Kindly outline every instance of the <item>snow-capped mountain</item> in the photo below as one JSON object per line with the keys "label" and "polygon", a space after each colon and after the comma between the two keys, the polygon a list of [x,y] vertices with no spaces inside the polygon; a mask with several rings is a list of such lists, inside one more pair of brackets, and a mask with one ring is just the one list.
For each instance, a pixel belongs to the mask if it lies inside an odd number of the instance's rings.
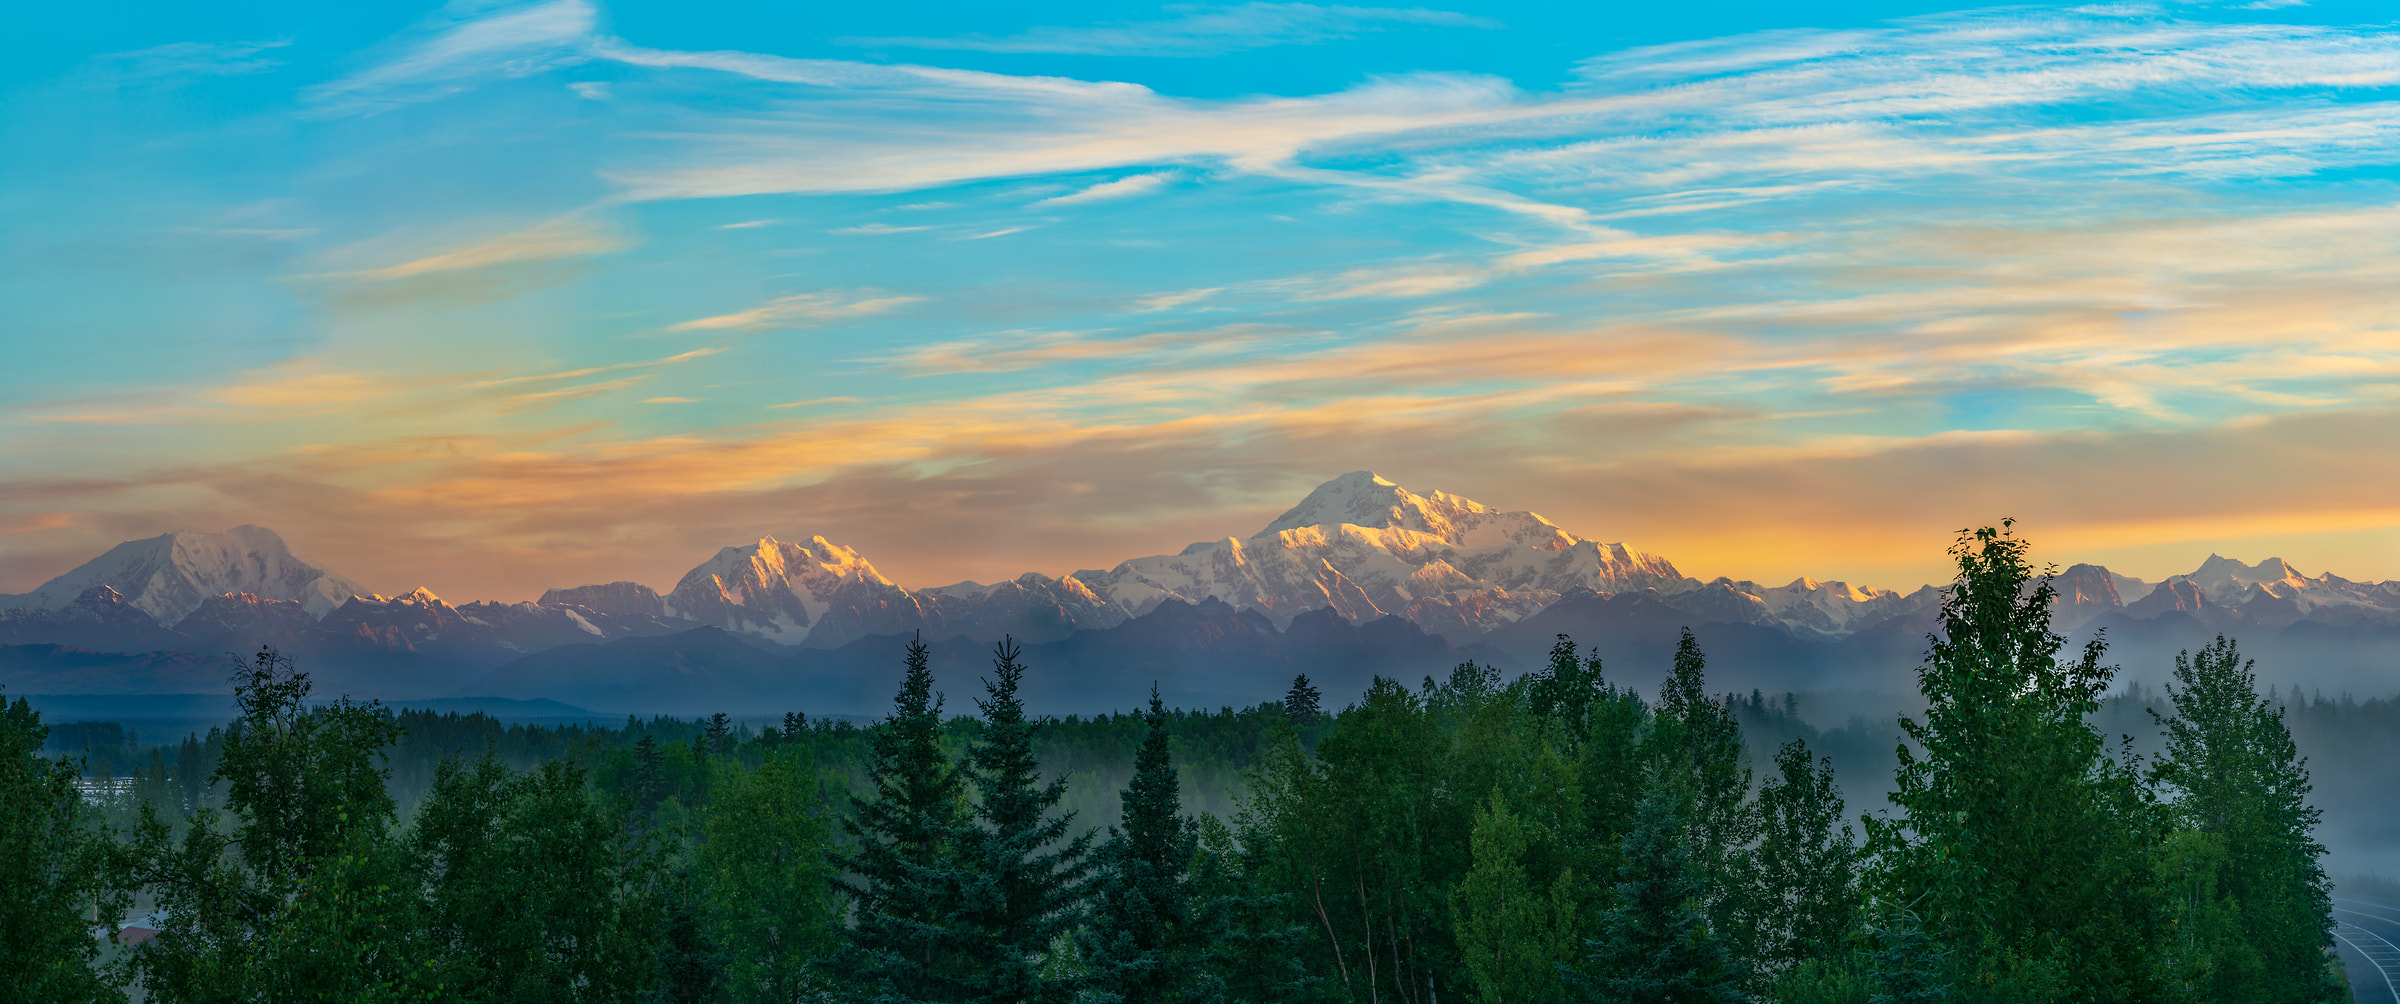
{"label": "snow-capped mountain", "polygon": [[[1421,495],[1364,470],[1327,481],[1259,531],[1058,577],[1030,572],[1008,581],[912,589],[893,582],[856,550],[815,535],[795,544],[770,537],[717,551],[664,594],[624,581],[549,590],[538,603],[447,603],[425,590],[385,598],[295,556],[273,532],[248,525],[220,534],[179,533],[125,543],[27,595],[0,598],[0,644],[68,644],[112,651],[241,651],[269,643],[315,658],[378,665],[487,665],[560,646],[719,627],[761,641],[829,650],[868,636],[921,632],[928,640],[1017,638],[1036,645],[1125,624],[1174,603],[1198,608],[1213,600],[1273,631],[1289,631],[1298,618],[1329,615],[1360,625],[1396,617],[1458,646],[1496,637],[1571,597],[1616,598],[1645,606],[1653,620],[1759,626],[1793,641],[1832,642],[1930,613],[1942,595],[1931,585],[1906,593],[1801,577],[1783,585],[1687,577],[1665,558],[1572,531],[1529,511],[1506,511],[1442,491]],[[2074,565],[2055,579],[2057,629],[2071,632],[2185,616],[2208,630],[2278,629],[2298,621],[2400,626],[2400,582],[2361,583],[2326,574],[2311,578],[2277,558],[2251,565],[2214,555],[2193,572],[2152,584],[2093,565]]]}
{"label": "snow-capped mountain", "polygon": [[1667,559],[1573,533],[1530,511],[1504,511],[1444,491],[1422,496],[1364,470],[1324,482],[1288,511],[1252,535],[1194,543],[1176,554],[1150,556],[1056,578],[1033,573],[993,586],[970,582],[914,591],[886,579],[857,551],[815,536],[802,545],[772,539],[725,549],[686,575],[664,601],[672,615],[793,644],[828,648],[865,635],[922,629],[930,636],[1012,633],[1038,641],[1116,625],[1173,600],[1195,605],[1211,599],[1264,615],[1280,631],[1305,612],[1328,609],[1353,622],[1399,616],[1443,637],[1465,641],[1531,615],[1569,592],[1651,593],[1667,604],[1710,619],[1773,625],[1810,637],[1831,638],[1932,603],[1930,590],[1901,594],[1802,579],[1778,588],[1721,579],[1707,583],[1685,577]]}
{"label": "snow-capped mountain", "polygon": [[121,544],[26,594],[0,597],[0,606],[52,609],[64,608],[94,586],[110,586],[128,603],[162,624],[175,624],[210,598],[228,593],[246,593],[273,600],[297,601],[312,614],[320,617],[367,590],[357,583],[296,556],[272,530],[245,524],[222,533],[178,532]]}
{"label": "snow-capped mountain", "polygon": [[1442,491],[1423,497],[1365,470],[1328,481],[1255,535],[1193,544],[1179,553],[1125,561],[1109,571],[1078,571],[1073,577],[1135,616],[1170,598],[1196,603],[1213,596],[1237,607],[1262,612],[1282,628],[1301,612],[1330,607],[1353,621],[1398,614],[1447,637],[1473,636],[1530,614],[1573,588],[1612,593],[1658,588],[1681,591],[1689,581],[1663,558],[1575,535],[1529,511],[1506,512]]}

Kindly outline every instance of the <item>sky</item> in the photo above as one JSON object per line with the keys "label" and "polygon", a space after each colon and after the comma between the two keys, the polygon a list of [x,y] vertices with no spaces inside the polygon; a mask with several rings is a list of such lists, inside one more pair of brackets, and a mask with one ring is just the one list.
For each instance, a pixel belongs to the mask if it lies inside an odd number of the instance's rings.
{"label": "sky", "polygon": [[2158,579],[2216,552],[2362,579],[2400,578],[2400,34],[2390,6],[2337,0],[1964,7],[1941,3],[909,5],[540,0],[534,3],[41,5],[13,12],[0,62],[0,592],[25,591],[122,540],[255,522],[372,589],[518,601],[553,586],[631,578],[663,589],[722,545],[825,535],[910,587],[1072,571],[1256,530],[1324,479],[1367,468],[1424,494],[1440,488],[1670,558],[1688,575],[1782,582],[1800,576],[1903,589],[1942,579],[1953,532],[2013,516],[2043,558]]}

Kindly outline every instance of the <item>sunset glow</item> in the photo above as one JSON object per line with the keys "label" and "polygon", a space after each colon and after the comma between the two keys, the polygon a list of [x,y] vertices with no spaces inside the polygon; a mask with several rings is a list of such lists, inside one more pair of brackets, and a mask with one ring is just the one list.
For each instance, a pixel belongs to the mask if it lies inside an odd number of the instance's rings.
{"label": "sunset glow", "polygon": [[520,601],[551,587],[630,578],[662,588],[722,545],[823,535],[910,587],[1077,570],[1257,530],[1316,484],[1353,469],[1542,515],[1582,537],[1633,544],[1700,578],[1821,579],[1905,590],[1942,577],[1952,531],[2013,515],[2048,558],[2159,579],[2216,552],[2366,580],[2400,575],[2400,36],[2382,5],[1805,6],[1628,15],[1606,9],[1226,6],[749,10],[550,0],[409,7],[142,8],[109,23],[62,8],[11,34],[0,87],[0,592],[25,592],[121,540],[255,523],[376,591]]}

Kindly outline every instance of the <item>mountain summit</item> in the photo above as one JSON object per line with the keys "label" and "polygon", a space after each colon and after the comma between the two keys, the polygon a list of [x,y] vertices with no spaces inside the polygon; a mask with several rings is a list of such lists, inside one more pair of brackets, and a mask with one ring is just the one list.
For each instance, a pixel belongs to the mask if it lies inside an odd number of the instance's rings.
{"label": "mountain summit", "polygon": [[242,592],[273,600],[299,601],[311,615],[323,616],[354,596],[369,593],[362,585],[295,556],[276,532],[247,524],[222,533],[178,532],[124,543],[25,594],[0,597],[0,606],[55,610],[66,607],[95,586],[111,586],[128,605],[145,612],[162,624],[175,624],[211,597]]}

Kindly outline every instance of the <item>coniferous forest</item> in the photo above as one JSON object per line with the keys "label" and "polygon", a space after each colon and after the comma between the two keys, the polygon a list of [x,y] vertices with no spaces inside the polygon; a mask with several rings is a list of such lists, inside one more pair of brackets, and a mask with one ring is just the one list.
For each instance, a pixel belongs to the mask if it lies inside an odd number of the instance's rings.
{"label": "coniferous forest", "polygon": [[[1087,719],[1045,719],[1018,698],[1031,666],[1003,642],[968,716],[935,691],[919,644],[888,716],[866,727],[794,714],[754,732],[726,718],[533,731],[313,697],[305,671],[270,649],[244,663],[237,721],[133,771],[124,797],[87,798],[76,763],[39,757],[47,729],[20,699],[0,724],[0,987],[24,1001],[1284,1002],[2304,1002],[2345,1000],[2307,775],[2281,713],[2229,641],[2185,654],[2153,716],[2154,756],[2090,724],[2113,678],[2104,647],[2066,652],[2025,541],[2005,525],[1961,534],[1951,586],[1918,675],[1924,712],[1903,718],[1888,805],[1846,805],[1828,760],[1801,735],[1754,757],[1743,724],[1779,713],[1773,702],[1710,694],[1705,653],[1686,634],[1665,687],[1646,700],[1563,637],[1543,669],[1511,680],[1473,662],[1416,686],[1382,679],[1337,709],[1302,676],[1281,702],[1208,713],[1163,708]],[[1065,778],[1080,771],[1126,778],[1111,798],[1077,798]],[[158,933],[130,946],[116,932],[138,926]]]}

